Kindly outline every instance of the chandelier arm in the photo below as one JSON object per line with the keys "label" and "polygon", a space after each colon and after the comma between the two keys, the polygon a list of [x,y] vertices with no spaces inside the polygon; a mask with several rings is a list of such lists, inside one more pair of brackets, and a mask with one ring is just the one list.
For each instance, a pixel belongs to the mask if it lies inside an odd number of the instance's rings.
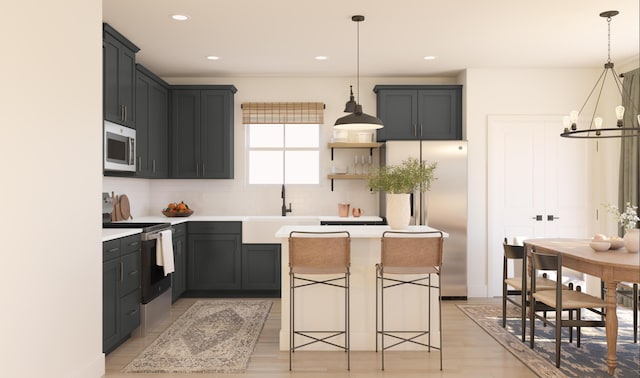
{"label": "chandelier arm", "polygon": [[[626,98],[624,97],[630,98],[630,95],[625,89],[622,82],[619,80],[619,76],[613,67],[611,69],[613,77],[614,77],[614,82],[621,96],[621,98]],[[638,112],[636,108],[636,105],[634,101],[630,101],[631,109],[625,110],[625,112],[628,111],[632,114],[638,114]]]}
{"label": "chandelier arm", "polygon": [[[605,74],[607,69],[605,68],[602,72],[600,76],[597,80],[595,84],[591,90],[587,98],[581,108],[578,114],[581,114],[586,105],[593,94],[598,85]],[[603,83],[604,85],[604,80]]]}

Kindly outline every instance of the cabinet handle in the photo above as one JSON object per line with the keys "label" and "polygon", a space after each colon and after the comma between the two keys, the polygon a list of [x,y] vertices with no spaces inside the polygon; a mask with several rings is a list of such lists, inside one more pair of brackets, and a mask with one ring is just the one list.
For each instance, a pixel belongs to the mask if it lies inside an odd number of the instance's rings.
{"label": "cabinet handle", "polygon": [[205,175],[205,166],[203,162],[202,167],[202,177],[206,176]]}
{"label": "cabinet handle", "polygon": [[139,310],[135,309],[131,311],[126,315],[130,316],[135,315],[138,311]]}
{"label": "cabinet handle", "polygon": [[138,172],[141,168],[141,156],[138,156],[138,167],[136,169]]}
{"label": "cabinet handle", "polygon": [[132,271],[128,274],[131,276],[137,275],[138,274],[138,270],[133,270],[135,271]]}
{"label": "cabinet handle", "polygon": [[120,280],[121,282],[124,281],[124,268],[122,260],[120,263]]}
{"label": "cabinet handle", "polygon": [[152,161],[152,172],[155,173],[156,171],[156,162],[154,158]]}
{"label": "cabinet handle", "polygon": [[420,138],[422,138],[423,132],[423,126],[424,125],[420,124],[420,128],[419,129],[420,133],[419,134]]}
{"label": "cabinet handle", "polygon": [[417,137],[417,124],[414,124],[413,127],[413,133],[414,137]]}
{"label": "cabinet handle", "polygon": [[110,249],[107,251],[110,253],[118,251],[119,248],[117,247]]}
{"label": "cabinet handle", "polygon": [[123,121],[125,121],[126,123],[127,119],[127,109],[126,104],[124,107],[123,105],[124,111],[124,116]]}

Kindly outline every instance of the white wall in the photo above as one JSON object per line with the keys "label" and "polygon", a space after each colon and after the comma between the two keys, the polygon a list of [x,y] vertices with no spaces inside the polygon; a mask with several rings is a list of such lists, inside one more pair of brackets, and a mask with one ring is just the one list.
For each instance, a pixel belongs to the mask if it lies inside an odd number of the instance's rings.
{"label": "white wall", "polygon": [[[468,276],[469,297],[487,297],[487,264],[501,264],[501,261],[487,261],[487,157],[487,116],[492,115],[558,115],[558,135],[562,131],[561,116],[582,105],[600,73],[600,69],[560,69],[546,70],[540,69],[520,70],[467,69],[465,77],[466,113],[466,126],[469,149],[469,187],[474,189],[469,193],[468,264]],[[575,143],[589,143],[591,150],[591,180],[593,184],[591,199],[594,217],[591,221],[591,228],[594,233],[600,228],[595,219],[595,211],[601,202],[616,202],[617,170],[619,150],[614,141],[602,142],[576,140]],[[600,104],[599,109],[608,106],[605,101]]]}
{"label": "white wall", "polygon": [[101,169],[102,59],[101,0],[66,0],[62,7],[59,2],[27,1],[3,2],[2,13],[7,16],[0,25],[0,41],[4,52],[0,64],[0,106],[2,137],[0,152],[0,170],[3,179],[0,187],[3,215],[0,219],[0,232],[3,241],[0,286],[2,304],[0,327],[1,375],[7,377],[100,377],[104,371],[104,356],[102,352],[102,258],[99,196],[102,184]]}

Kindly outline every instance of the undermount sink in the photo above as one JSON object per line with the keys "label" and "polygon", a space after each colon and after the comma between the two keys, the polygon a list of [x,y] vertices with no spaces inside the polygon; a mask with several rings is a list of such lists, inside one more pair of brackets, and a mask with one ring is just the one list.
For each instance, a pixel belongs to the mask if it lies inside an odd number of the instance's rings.
{"label": "undermount sink", "polygon": [[320,225],[320,218],[316,216],[288,216],[284,217],[280,216],[248,216],[242,223],[242,243],[281,243],[280,239],[274,236],[278,229],[286,225]]}

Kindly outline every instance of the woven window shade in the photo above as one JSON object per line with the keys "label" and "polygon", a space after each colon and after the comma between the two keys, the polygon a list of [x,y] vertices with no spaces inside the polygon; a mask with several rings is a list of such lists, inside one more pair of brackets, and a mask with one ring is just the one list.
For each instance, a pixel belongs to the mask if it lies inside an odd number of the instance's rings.
{"label": "woven window shade", "polygon": [[243,124],[323,124],[324,120],[323,115],[325,107],[323,103],[309,102],[285,102],[263,103],[251,103],[242,103],[243,117]]}

